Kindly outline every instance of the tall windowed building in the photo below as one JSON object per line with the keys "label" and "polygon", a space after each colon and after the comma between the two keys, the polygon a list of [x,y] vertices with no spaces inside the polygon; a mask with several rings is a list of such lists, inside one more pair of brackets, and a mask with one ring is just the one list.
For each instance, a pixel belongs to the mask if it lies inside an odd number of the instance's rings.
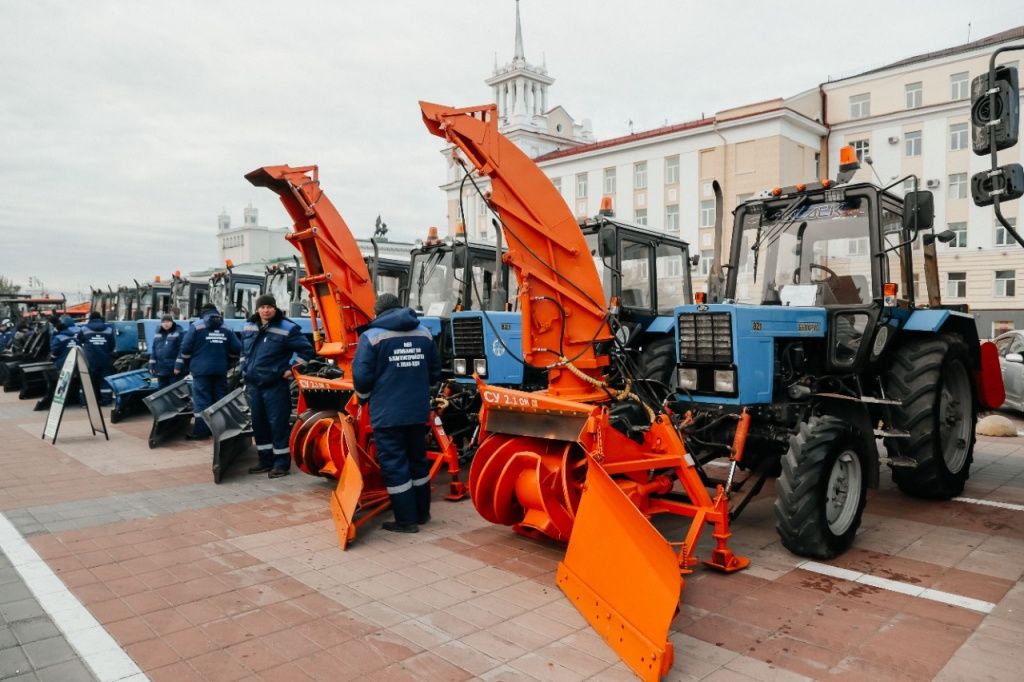
{"label": "tall windowed building", "polygon": [[[976,208],[969,196],[969,177],[988,165],[988,158],[975,156],[970,149],[970,81],[984,70],[995,47],[1024,39],[1024,26],[962,45],[914,57],[850,77],[812,85],[801,93],[723,110],[702,118],[609,139],[594,139],[589,121],[578,122],[550,100],[553,79],[544,67],[526,61],[521,20],[516,3],[514,57],[485,80],[498,107],[499,129],[538,164],[561,194],[571,212],[580,218],[596,214],[604,197],[611,197],[617,217],[681,236],[691,244],[691,254],[701,256],[692,271],[695,289],[704,289],[714,246],[715,206],[712,182],[718,180],[724,193],[726,244],[731,231],[731,212],[738,203],[768,189],[836,175],[840,147],[851,143],[863,165],[853,180],[889,183],[898,195],[912,188],[911,173],[935,196],[936,228],[953,230],[957,238],[941,248],[939,263],[944,301],[969,304],[984,338],[1006,329],[1024,327],[1024,295],[1017,297],[1016,277],[1024,275],[1024,252],[994,219],[991,207]],[[449,231],[462,219],[471,238],[494,238],[489,216],[471,187],[459,201],[461,168],[449,163],[449,176],[442,189],[447,195]],[[1021,162],[1024,143],[1000,154],[1000,163]],[[1016,219],[1018,203],[1006,204],[1005,213]],[[1002,61],[1013,65],[1017,53],[1008,53]]]}

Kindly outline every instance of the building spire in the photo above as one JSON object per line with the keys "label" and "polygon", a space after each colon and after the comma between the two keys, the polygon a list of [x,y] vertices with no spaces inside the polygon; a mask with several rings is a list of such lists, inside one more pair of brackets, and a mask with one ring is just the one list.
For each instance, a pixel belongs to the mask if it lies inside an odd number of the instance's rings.
{"label": "building spire", "polygon": [[514,61],[525,61],[522,36],[519,6],[519,0],[516,0],[516,23],[515,46]]}

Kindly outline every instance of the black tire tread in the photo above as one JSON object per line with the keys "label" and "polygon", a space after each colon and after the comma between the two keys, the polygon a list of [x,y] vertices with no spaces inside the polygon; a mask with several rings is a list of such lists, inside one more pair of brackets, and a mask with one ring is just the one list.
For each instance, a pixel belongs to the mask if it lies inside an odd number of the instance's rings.
{"label": "black tire tread", "polygon": [[673,384],[673,373],[676,367],[676,354],[675,339],[671,336],[664,338],[658,338],[646,344],[641,352],[640,363],[640,373],[642,379],[657,381],[670,388]]}
{"label": "black tire tread", "polygon": [[948,471],[943,461],[934,416],[937,406],[938,389],[946,359],[952,355],[959,358],[969,372],[967,346],[960,336],[944,334],[933,337],[909,341],[896,350],[888,375],[887,390],[890,398],[902,400],[903,405],[892,409],[894,428],[910,432],[910,438],[889,440],[886,444],[891,453],[913,459],[918,463],[915,468],[894,468],[892,472],[894,482],[906,494],[927,499],[949,499],[963,492],[973,457],[974,433],[972,428],[967,459],[961,472],[954,474]]}
{"label": "black tire tread", "polygon": [[[851,436],[849,425],[839,417],[827,416],[814,416],[799,425],[798,432],[791,437],[789,449],[782,459],[782,471],[776,482],[776,498],[774,505],[777,531],[784,546],[799,556],[822,559],[832,558],[846,549],[846,545],[834,539],[830,541],[831,532],[822,512],[819,492],[823,476],[828,475],[823,464],[837,443],[846,442]],[[851,540],[860,524],[865,498],[861,489],[860,509],[847,534]]]}

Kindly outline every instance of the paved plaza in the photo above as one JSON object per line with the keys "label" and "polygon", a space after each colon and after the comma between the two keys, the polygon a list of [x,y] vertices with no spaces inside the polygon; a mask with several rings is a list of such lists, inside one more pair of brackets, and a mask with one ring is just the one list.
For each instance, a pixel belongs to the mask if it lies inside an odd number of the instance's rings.
{"label": "paved plaza", "polygon": [[[328,506],[331,482],[297,473],[277,480],[245,475],[246,461],[237,462],[221,485],[212,484],[210,444],[179,441],[148,449],[149,418],[143,414],[109,427],[110,441],[91,435],[83,409],[68,409],[56,445],[39,439],[46,416],[8,392],[0,395],[0,615],[0,680],[153,680],[173,682],[239,680],[630,680],[635,678],[554,586],[561,547],[529,540],[482,521],[469,501],[445,503],[443,477],[436,489],[432,522],[416,535],[393,535],[372,522],[345,553],[338,549]],[[1021,439],[980,438],[964,500],[933,504],[904,497],[887,479],[869,497],[862,529],[852,550],[830,562],[807,562],[781,548],[773,527],[770,486],[734,525],[733,549],[752,558],[751,569],[730,576],[699,569],[688,578],[671,634],[676,656],[669,680],[794,680],[798,679],[1015,680],[1024,663],[1024,453]]]}

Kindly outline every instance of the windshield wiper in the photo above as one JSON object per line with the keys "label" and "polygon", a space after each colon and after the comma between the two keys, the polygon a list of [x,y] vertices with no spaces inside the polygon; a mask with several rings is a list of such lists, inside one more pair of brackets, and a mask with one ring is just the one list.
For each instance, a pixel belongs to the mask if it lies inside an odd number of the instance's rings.
{"label": "windshield wiper", "polygon": [[422,309],[422,302],[423,290],[427,282],[429,281],[444,255],[440,249],[430,254],[424,264],[420,269],[417,285],[417,299]]}

